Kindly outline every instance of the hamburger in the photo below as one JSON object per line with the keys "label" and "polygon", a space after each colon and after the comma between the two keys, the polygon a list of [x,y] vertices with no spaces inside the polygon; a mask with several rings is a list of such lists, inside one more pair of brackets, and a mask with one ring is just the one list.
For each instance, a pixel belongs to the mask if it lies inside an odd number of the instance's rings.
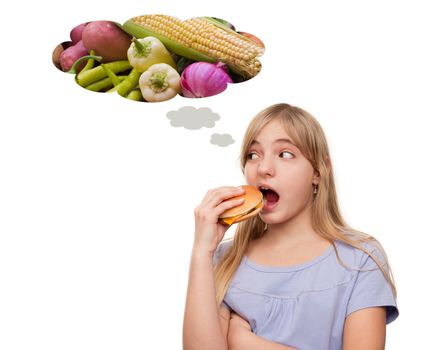
{"label": "hamburger", "polygon": [[245,190],[245,193],[239,196],[230,198],[230,200],[239,198],[244,197],[244,202],[240,205],[236,207],[230,209],[221,214],[219,218],[219,222],[224,224],[229,225],[243,221],[252,217],[258,214],[261,210],[263,206],[263,194],[256,188],[252,186],[248,185],[244,185],[240,186]]}

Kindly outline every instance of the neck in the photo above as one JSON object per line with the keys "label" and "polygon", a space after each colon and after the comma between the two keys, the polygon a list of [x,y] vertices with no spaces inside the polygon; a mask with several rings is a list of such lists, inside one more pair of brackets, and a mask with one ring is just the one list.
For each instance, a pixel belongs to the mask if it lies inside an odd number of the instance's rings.
{"label": "neck", "polygon": [[292,243],[299,244],[321,239],[321,238],[315,231],[312,225],[311,207],[308,207],[297,216],[287,221],[278,224],[268,225],[268,228],[266,232],[267,239],[269,239],[276,244],[283,244],[287,245]]}

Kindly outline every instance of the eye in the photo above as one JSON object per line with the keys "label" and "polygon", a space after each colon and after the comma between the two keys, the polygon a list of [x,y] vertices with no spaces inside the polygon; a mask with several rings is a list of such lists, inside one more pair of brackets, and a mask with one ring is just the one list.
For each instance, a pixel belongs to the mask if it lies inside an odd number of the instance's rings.
{"label": "eye", "polygon": [[286,151],[281,152],[279,155],[282,159],[283,158],[289,159],[294,158],[294,154],[290,153],[292,152]]}
{"label": "eye", "polygon": [[249,152],[247,155],[247,159],[250,160],[258,159],[259,158],[258,154],[257,154],[254,152]]}

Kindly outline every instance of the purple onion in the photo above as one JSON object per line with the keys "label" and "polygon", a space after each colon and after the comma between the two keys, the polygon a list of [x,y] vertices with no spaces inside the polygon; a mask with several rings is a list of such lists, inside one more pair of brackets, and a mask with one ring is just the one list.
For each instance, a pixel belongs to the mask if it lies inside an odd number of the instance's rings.
{"label": "purple onion", "polygon": [[193,98],[209,97],[210,96],[216,95],[222,92],[227,88],[227,84],[233,82],[226,70],[226,66],[223,62],[218,62],[214,64],[205,62],[195,62],[186,67],[181,76],[181,84],[183,96]]}

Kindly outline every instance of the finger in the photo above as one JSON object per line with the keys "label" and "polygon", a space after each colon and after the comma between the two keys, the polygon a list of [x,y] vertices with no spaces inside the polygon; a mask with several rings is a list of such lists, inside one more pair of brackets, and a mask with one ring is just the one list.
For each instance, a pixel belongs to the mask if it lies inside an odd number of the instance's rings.
{"label": "finger", "polygon": [[222,202],[214,209],[214,211],[218,217],[226,211],[232,208],[237,207],[243,204],[245,200],[244,198],[232,198],[234,199],[229,199]]}
{"label": "finger", "polygon": [[232,187],[224,186],[226,187],[221,187],[208,191],[203,201],[195,210],[195,219],[202,221],[217,223],[219,215],[225,211],[231,208],[241,205],[244,201],[244,199],[238,197],[244,193],[245,193],[245,189],[238,187]]}
{"label": "finger", "polygon": [[202,206],[195,209],[195,219],[202,221],[210,222],[214,223],[218,223],[219,216],[227,210],[241,205],[244,203],[244,198],[235,198],[224,201],[215,207],[206,207]]}
{"label": "finger", "polygon": [[233,328],[233,326],[242,327],[251,330],[250,323],[238,315],[232,315],[230,319],[230,323]]}
{"label": "finger", "polygon": [[230,316],[231,318],[232,319],[240,318],[239,319],[241,318],[237,313],[232,311]]}
{"label": "finger", "polygon": [[231,198],[239,196],[245,193],[245,189],[238,187],[221,187],[211,192],[211,194],[208,199],[208,205],[212,207],[216,207],[217,206],[221,203]]}
{"label": "finger", "polygon": [[238,196],[244,193],[244,189],[237,187],[232,187],[224,186],[226,187],[221,187],[213,189],[208,191],[204,197],[200,205],[203,207],[209,208],[216,207],[220,203],[225,200],[232,197]]}
{"label": "finger", "polygon": [[195,211],[195,217],[201,220],[220,224],[224,226],[228,226],[226,224],[219,222],[219,216],[227,210],[241,205],[244,203],[244,198],[235,198],[233,199],[227,200],[221,203],[217,207],[209,208],[200,208],[203,210],[200,212]]}

